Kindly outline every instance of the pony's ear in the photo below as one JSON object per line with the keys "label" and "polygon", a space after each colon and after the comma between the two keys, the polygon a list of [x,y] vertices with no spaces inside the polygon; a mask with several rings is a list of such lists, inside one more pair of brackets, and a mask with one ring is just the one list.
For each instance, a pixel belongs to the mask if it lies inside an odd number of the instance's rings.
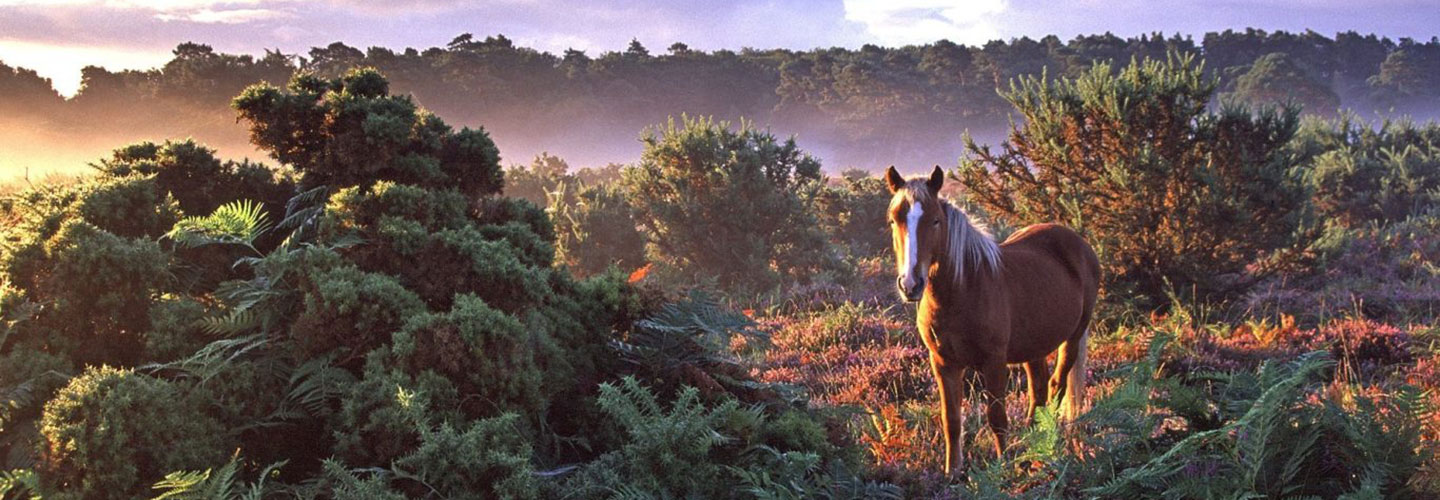
{"label": "pony's ear", "polygon": [[893,165],[888,167],[885,174],[886,183],[890,193],[893,194],[903,188],[906,182],[904,178],[898,172]]}
{"label": "pony's ear", "polygon": [[926,184],[931,193],[937,196],[943,185],[944,179],[944,173],[940,166],[936,165]]}

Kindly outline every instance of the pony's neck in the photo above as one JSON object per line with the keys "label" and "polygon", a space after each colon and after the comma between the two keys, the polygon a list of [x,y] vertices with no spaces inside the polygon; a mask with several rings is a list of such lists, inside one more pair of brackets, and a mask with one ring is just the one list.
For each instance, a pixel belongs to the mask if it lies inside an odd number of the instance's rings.
{"label": "pony's neck", "polygon": [[948,278],[954,286],[963,286],[967,280],[981,273],[998,273],[1000,268],[1000,254],[998,245],[984,226],[972,223],[966,214],[947,201],[941,201],[948,223],[948,232],[945,242],[945,257],[941,261],[936,278]]}

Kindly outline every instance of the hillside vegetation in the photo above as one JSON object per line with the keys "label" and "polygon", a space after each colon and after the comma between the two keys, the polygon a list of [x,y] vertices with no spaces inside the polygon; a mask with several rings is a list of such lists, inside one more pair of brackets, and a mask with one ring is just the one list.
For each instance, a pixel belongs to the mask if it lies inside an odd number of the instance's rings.
{"label": "hillside vegetation", "polygon": [[[1253,104],[1300,102],[1308,113],[1334,117],[1342,107],[1365,117],[1411,115],[1428,119],[1440,113],[1440,42],[1345,32],[1332,35],[1248,30],[1207,33],[1197,38],[1156,34],[1125,38],[1108,34],[1016,39],[969,46],[946,42],[900,47],[823,48],[808,50],[757,49],[701,51],[677,42],[664,49],[633,43],[623,49],[596,53],[571,50],[556,54],[525,47],[502,35],[478,37],[463,33],[444,46],[424,48],[354,47],[338,42],[303,53],[225,54],[199,42],[178,44],[171,62],[149,70],[112,72],[95,66],[84,69],[79,94],[65,100],[34,72],[0,65],[1,129],[8,131],[0,162],[20,176],[19,166],[58,169],[83,162],[66,153],[81,147],[96,156],[115,144],[150,137],[194,137],[237,156],[251,154],[243,126],[235,124],[228,101],[247,86],[262,81],[282,86],[299,70],[335,79],[351,67],[372,66],[387,75],[397,93],[408,94],[450,123],[486,127],[505,151],[527,157],[547,150],[587,165],[632,160],[640,154],[635,132],[682,113],[736,120],[746,118],[787,135],[798,134],[810,150],[835,167],[950,164],[964,151],[960,133],[968,130],[989,142],[1001,139],[1013,107],[996,93],[1018,76],[1079,78],[1097,61],[1123,66],[1132,59],[1162,59],[1172,50],[1203,57],[1206,74],[1220,79],[1217,97]],[[49,153],[35,144],[63,144],[63,153]]]}
{"label": "hillside vegetation", "polygon": [[[1067,222],[1096,244],[1107,275],[1092,348],[1091,408],[1075,422],[1061,423],[1048,408],[995,460],[979,418],[969,418],[971,466],[957,478],[942,475],[934,390],[910,309],[895,300],[883,182],[860,170],[829,178],[802,144],[741,122],[681,115],[642,129],[643,154],[633,166],[574,169],[554,155],[506,169],[487,128],[452,128],[372,67],[294,74],[283,87],[264,83],[233,90],[232,111],[276,166],[223,159],[191,139],[122,146],[74,181],[12,186],[0,202],[0,498],[1203,498],[1226,497],[1429,498],[1439,494],[1440,305],[1440,126],[1399,121],[1372,127],[1341,117],[1301,119],[1298,107],[1215,103],[1224,85],[1195,58],[1174,53],[1114,66],[1101,64],[1057,80],[1024,77],[999,96],[1025,118],[995,147],[969,144],[947,192],[1002,237],[1025,223]],[[1025,402],[1014,389],[1008,410],[1018,422]],[[497,43],[460,40],[457,50]]]}

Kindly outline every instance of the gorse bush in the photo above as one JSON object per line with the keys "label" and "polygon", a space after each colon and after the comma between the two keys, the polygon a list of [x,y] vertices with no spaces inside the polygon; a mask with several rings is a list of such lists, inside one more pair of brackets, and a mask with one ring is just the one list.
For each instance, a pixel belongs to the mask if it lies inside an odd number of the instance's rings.
{"label": "gorse bush", "polygon": [[535,157],[529,166],[518,165],[505,169],[505,195],[526,200],[538,206],[547,206],[553,192],[572,179],[569,163],[558,157],[544,152]]}
{"label": "gorse bush", "polygon": [[49,304],[35,321],[35,327],[46,326],[46,331],[34,330],[34,335],[48,336],[33,341],[61,344],[64,351],[78,361],[86,363],[133,363],[138,361],[143,343],[142,334],[149,329],[149,303],[166,284],[166,256],[156,242],[139,238],[129,239],[109,233],[81,220],[71,220],[61,227],[54,237],[44,243],[41,266],[30,289],[31,299]]}
{"label": "gorse bush", "polygon": [[1311,158],[1304,171],[1313,194],[1313,202],[1318,216],[1325,222],[1353,227],[1369,221],[1396,220],[1423,213],[1440,202],[1440,145],[1440,125],[1419,125],[1406,121],[1386,122],[1375,128],[1359,123],[1357,118],[1348,116],[1332,121],[1309,120],[1295,139],[1298,154]]}
{"label": "gorse bush", "polygon": [[541,367],[536,366],[536,358],[554,355],[558,347],[539,344],[549,339],[536,338],[517,318],[489,306],[485,301],[474,295],[461,295],[456,297],[453,308],[446,314],[429,314],[410,318],[404,327],[394,334],[390,351],[393,365],[411,373],[433,370],[456,384],[459,392],[475,399],[470,405],[478,415],[510,412],[532,416],[543,410]]}
{"label": "gorse bush", "polygon": [[743,122],[738,130],[709,118],[685,118],[648,131],[640,163],[625,170],[623,182],[637,221],[646,229],[652,259],[699,278],[713,278],[723,287],[765,290],[787,279],[798,280],[841,265],[837,252],[828,243],[806,204],[821,181],[819,161],[800,150],[793,140],[782,141]]}
{"label": "gorse bush", "polygon": [[154,480],[173,470],[196,469],[222,465],[232,448],[219,424],[173,383],[131,371],[103,367],[89,370],[73,380],[46,405],[40,429],[44,440],[38,465],[43,482],[62,498],[130,498],[147,490]]}
{"label": "gorse bush", "polygon": [[548,211],[555,225],[557,261],[563,264],[580,276],[594,275],[603,272],[613,266],[623,271],[632,271],[643,266],[645,261],[645,236],[639,231],[624,191],[611,183],[592,186],[575,183],[562,185],[556,193]]}
{"label": "gorse bush", "polygon": [[485,131],[466,128],[456,132],[438,118],[419,109],[408,96],[390,96],[388,80],[372,69],[355,69],[332,81],[308,74],[298,74],[284,90],[265,84],[250,86],[231,104],[250,125],[252,141],[277,160],[296,169],[303,187],[326,186],[336,187],[367,186],[381,179],[432,188],[450,188],[471,196],[500,192],[503,181],[498,151]]}
{"label": "gorse bush", "polygon": [[98,227],[118,236],[129,238],[152,236],[163,233],[177,221],[180,212],[174,200],[162,187],[157,179],[137,177],[131,178],[105,179],[86,184],[73,208],[76,216]]}
{"label": "gorse bush", "polygon": [[284,206],[294,190],[293,180],[285,173],[251,162],[222,161],[214,156],[215,151],[190,140],[180,141],[168,141],[159,145],[149,142],[137,143],[115,151],[111,158],[103,159],[93,167],[106,175],[118,178],[151,176],[158,188],[174,197],[183,211],[192,214],[208,214],[224,203],[238,199],[259,200],[273,211]]}
{"label": "gorse bush", "polygon": [[1201,293],[1233,292],[1246,283],[1241,273],[1256,260],[1290,246],[1306,214],[1306,193],[1293,170],[1286,144],[1296,133],[1299,117],[1294,109],[1223,107],[1217,111],[1207,111],[1217,85],[1190,56],[1172,56],[1164,61],[1135,61],[1115,72],[1109,64],[1098,64],[1079,78],[1054,81],[1032,77],[1019,80],[1004,95],[1024,118],[998,153],[970,142],[958,176],[972,202],[1011,225],[1051,221],[1067,224],[1084,234],[1100,255],[1111,296],[1137,293],[1158,301],[1167,284],[1178,290],[1197,289]]}
{"label": "gorse bush", "polygon": [[[3,254],[4,330],[0,351],[6,370],[3,450],[12,458],[43,447],[43,456],[6,461],[18,468],[37,462],[46,496],[129,498],[176,470],[223,472],[224,458],[237,450],[258,463],[289,463],[280,470],[287,483],[321,476],[335,480],[309,492],[320,496],[375,482],[337,470],[396,467],[378,481],[404,496],[438,490],[447,496],[532,497],[532,446],[545,446],[547,460],[579,460],[608,445],[594,402],[599,383],[619,362],[607,339],[639,318],[645,308],[619,275],[607,274],[582,282],[552,268],[555,234],[544,211],[524,201],[495,199],[501,180],[496,152],[482,131],[453,131],[405,98],[388,96],[384,78],[360,70],[336,81],[300,76],[285,90],[257,85],[235,103],[255,131],[257,142],[300,174],[303,191],[287,201],[270,195],[297,189],[278,174],[215,160],[211,151],[189,142],[132,145],[102,163],[95,181],[27,190],[7,199]],[[105,363],[143,370],[89,372],[55,395],[75,367]],[[193,476],[171,476],[170,491],[215,484]],[[255,470],[243,461],[226,473],[250,485]],[[321,467],[327,455],[346,461],[339,469]]]}
{"label": "gorse bush", "polygon": [[871,258],[884,255],[891,247],[889,231],[884,223],[890,195],[883,180],[863,171],[847,171],[840,179],[832,180],[819,193],[813,201],[818,219],[836,247],[846,249],[854,258]]}
{"label": "gorse bush", "polygon": [[[835,460],[840,448],[803,408],[779,400],[750,378],[728,343],[738,337],[759,338],[746,318],[713,302],[655,313],[661,295],[634,289],[623,271],[585,261],[590,278],[578,280],[557,263],[557,235],[549,213],[526,200],[500,197],[499,155],[482,131],[454,131],[403,97],[389,96],[384,78],[363,69],[334,80],[298,75],[285,90],[263,85],[248,89],[234,103],[261,146],[300,175],[298,184],[216,161],[209,150],[190,143],[143,144],[124,149],[103,164],[99,180],[64,189],[25,191],[6,205],[19,224],[6,228],[0,366],[14,371],[4,378],[4,452],[34,459],[7,461],[21,471],[33,466],[39,480],[24,488],[58,498],[127,498],[153,493],[173,498],[294,496],[304,498],[532,498],[563,483],[628,487],[630,492],[731,494],[722,485],[739,478],[728,466],[740,467],[755,485],[771,485],[761,468],[788,464],[784,478],[843,492],[866,487]],[[675,442],[645,438],[655,419],[622,424],[606,418],[601,384],[632,371],[655,380],[678,375],[725,389],[705,394],[719,408],[692,432],[720,428],[740,440],[712,454],[692,478],[655,476],[645,455]],[[563,242],[583,246],[631,220],[622,192],[609,187],[580,193],[584,204],[571,205]],[[680,394],[677,417],[697,408],[696,392],[671,383],[662,397]],[[682,346],[680,350],[614,341],[662,334]],[[639,267],[640,233],[629,223],[628,255],[621,265]],[[617,483],[600,480],[610,470],[662,482]],[[754,446],[773,447],[780,455],[762,462],[744,452]],[[771,185],[769,196],[801,209],[800,199]],[[536,474],[537,468],[579,464],[572,473]],[[802,161],[792,144],[779,162]],[[289,200],[263,199],[281,189],[294,194]],[[781,416],[774,431],[762,425],[771,413]],[[649,352],[651,364],[636,363],[635,352]],[[179,203],[170,189],[187,190]],[[71,371],[93,366],[71,381]],[[92,368],[105,362],[127,368]]]}

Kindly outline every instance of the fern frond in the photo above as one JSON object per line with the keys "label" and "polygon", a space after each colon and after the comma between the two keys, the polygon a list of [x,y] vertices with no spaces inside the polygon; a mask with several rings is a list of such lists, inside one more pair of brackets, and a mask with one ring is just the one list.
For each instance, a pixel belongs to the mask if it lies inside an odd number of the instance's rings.
{"label": "fern frond", "polygon": [[166,363],[156,363],[144,365],[137,369],[148,371],[174,370],[199,379],[202,383],[219,374],[233,362],[250,352],[266,346],[270,340],[267,335],[260,333],[236,338],[215,340],[200,349],[189,357]]}
{"label": "fern frond", "polygon": [[267,219],[267,215],[260,204],[251,200],[238,200],[219,207],[208,216],[191,216],[180,220],[165,236],[183,248],[190,248],[218,244],[232,244],[245,246],[258,254],[253,245],[254,241],[272,227]]}
{"label": "fern frond", "polygon": [[290,198],[286,204],[286,214],[277,226],[278,230],[291,231],[281,244],[281,248],[291,248],[303,242],[310,241],[313,237],[320,218],[324,213],[325,205],[330,193],[327,186],[322,185],[302,192]]}
{"label": "fern frond", "polygon": [[295,369],[290,380],[290,389],[285,400],[281,406],[282,411],[297,408],[303,410],[303,414],[314,416],[324,415],[328,404],[342,396],[345,391],[356,383],[355,376],[348,371],[333,365],[331,357],[322,357],[307,361]]}
{"label": "fern frond", "polygon": [[18,419],[27,418],[36,418],[41,408],[52,391],[62,386],[70,380],[71,375],[51,370],[38,375],[13,386],[0,388],[0,436]]}

